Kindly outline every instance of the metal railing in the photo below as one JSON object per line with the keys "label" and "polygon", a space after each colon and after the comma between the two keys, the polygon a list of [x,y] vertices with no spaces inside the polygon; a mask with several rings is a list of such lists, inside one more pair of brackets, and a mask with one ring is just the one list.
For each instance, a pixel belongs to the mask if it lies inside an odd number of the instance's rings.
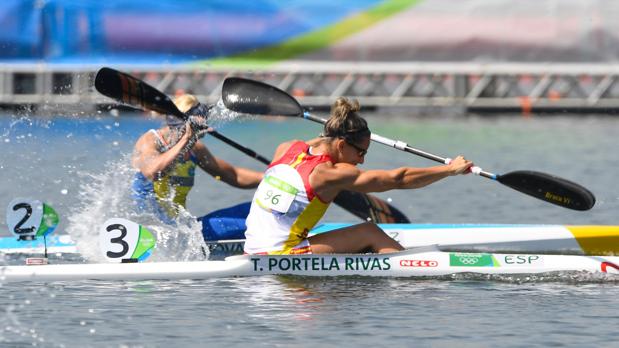
{"label": "metal railing", "polygon": [[[384,107],[445,107],[471,111],[515,110],[522,111],[613,112],[619,110],[619,64],[518,64],[506,63],[486,64],[464,63],[385,63],[290,62],[253,70],[213,67],[179,66],[113,66],[118,69],[134,75],[170,95],[186,92],[195,94],[203,101],[214,102],[220,97],[222,81],[228,76],[241,76],[261,80],[284,89],[299,99],[303,105],[328,106],[340,95],[359,99],[363,106]],[[69,109],[92,109],[113,103],[93,90],[93,79],[99,67],[42,65],[0,65],[0,105],[13,106],[27,104],[37,108],[57,111]]]}

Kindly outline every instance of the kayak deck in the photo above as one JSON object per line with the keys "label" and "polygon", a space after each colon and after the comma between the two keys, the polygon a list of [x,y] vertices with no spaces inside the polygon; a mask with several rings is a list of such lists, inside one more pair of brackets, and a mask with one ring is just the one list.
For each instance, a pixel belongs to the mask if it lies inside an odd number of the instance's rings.
{"label": "kayak deck", "polygon": [[[413,248],[428,245],[435,245],[442,250],[481,252],[536,253],[586,255],[619,255],[619,226],[598,226],[528,225],[493,224],[378,224],[382,229],[406,248]],[[212,256],[225,256],[243,253],[243,242],[218,241],[209,245]],[[330,223],[317,226],[311,231],[309,235],[322,233],[352,225],[344,223]]]}
{"label": "kayak deck", "polygon": [[[379,224],[389,235],[407,248],[412,248],[427,245],[436,245],[442,250],[452,250],[486,252],[517,252],[586,255],[619,255],[619,226],[594,226],[534,225],[486,224]],[[8,253],[43,254],[43,239],[31,241],[18,241],[13,237],[1,237],[0,242],[0,252]],[[243,253],[243,240],[221,240],[207,242],[213,258],[222,258],[232,255]],[[48,236],[48,253],[77,253],[77,247],[68,235]],[[339,228],[351,225],[344,223],[328,223],[317,226],[310,234],[324,233]]]}

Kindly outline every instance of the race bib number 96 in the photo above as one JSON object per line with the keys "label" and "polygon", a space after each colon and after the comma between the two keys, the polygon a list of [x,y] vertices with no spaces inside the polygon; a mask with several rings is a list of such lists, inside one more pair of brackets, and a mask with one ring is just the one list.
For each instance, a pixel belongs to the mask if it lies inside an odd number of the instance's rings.
{"label": "race bib number 96", "polygon": [[282,213],[287,213],[298,191],[295,187],[273,176],[267,176],[261,183],[258,188],[255,198],[258,205],[262,207],[263,209],[272,210]]}

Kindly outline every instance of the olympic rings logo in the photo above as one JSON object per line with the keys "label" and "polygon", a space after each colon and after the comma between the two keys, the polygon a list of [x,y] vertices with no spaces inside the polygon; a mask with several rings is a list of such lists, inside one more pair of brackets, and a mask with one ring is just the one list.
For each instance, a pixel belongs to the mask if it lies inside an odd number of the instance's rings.
{"label": "olympic rings logo", "polygon": [[471,265],[475,264],[479,262],[479,258],[475,257],[459,257],[459,262],[466,265]]}

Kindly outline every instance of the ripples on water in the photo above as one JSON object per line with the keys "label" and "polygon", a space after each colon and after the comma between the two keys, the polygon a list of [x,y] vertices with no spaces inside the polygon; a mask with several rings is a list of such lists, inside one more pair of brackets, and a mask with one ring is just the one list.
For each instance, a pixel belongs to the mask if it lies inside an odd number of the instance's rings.
{"label": "ripples on water", "polygon": [[[614,346],[616,334],[618,280],[605,274],[562,273],[542,275],[506,276],[459,275],[434,279],[411,279],[274,277],[232,278],[190,281],[99,282],[0,284],[0,345],[9,347],[32,346],[55,347],[137,347],[168,346],[171,342],[180,346],[316,346],[400,346]],[[418,222],[618,224],[619,193],[613,168],[619,168],[618,121],[610,118],[419,120],[395,119],[383,123],[371,118],[369,123],[378,134],[407,141],[416,147],[448,157],[462,152],[485,169],[500,173],[518,169],[533,169],[560,175],[587,186],[597,195],[598,203],[592,211],[583,213],[558,208],[511,191],[487,180],[470,176],[453,178],[421,190],[392,192],[380,194]],[[158,234],[159,245],[151,260],[193,260],[201,258],[199,228],[191,224],[177,229],[163,228],[146,216],[136,216],[129,207],[128,184],[132,174],[128,157],[133,143],[141,133],[160,124],[158,120],[145,117],[111,117],[101,114],[85,118],[23,119],[0,118],[1,167],[0,206],[19,196],[40,198],[54,206],[61,216],[60,232],[77,237],[86,258],[97,261],[100,257],[96,245],[97,226],[110,217],[119,215],[137,220]],[[309,138],[321,132],[318,126],[302,120],[285,122],[257,120],[229,123],[216,120],[220,132],[270,158],[276,143],[292,138]],[[233,190],[200,173],[189,200],[189,213],[196,215],[251,199],[252,192]],[[432,163],[374,144],[363,168],[433,165]],[[261,170],[262,165],[209,137],[204,140],[214,153],[243,166]],[[350,215],[334,206],[328,214],[328,221],[354,221]],[[20,263],[13,256],[6,256],[5,263]],[[53,262],[71,262],[77,260],[62,258]]]}
{"label": "ripples on water", "polygon": [[60,283],[26,288],[9,285],[3,287],[4,296],[1,304],[5,311],[0,328],[0,342],[29,345],[33,343],[44,346],[163,346],[172,341],[176,344],[195,346],[227,344],[261,346],[313,346],[317,340],[324,346],[411,346],[457,345],[506,346],[511,344],[610,346],[614,341],[617,315],[615,299],[618,293],[616,284],[601,284],[553,282],[519,282],[462,277],[458,279],[430,279],[424,280],[365,278],[357,277],[321,278],[264,276],[249,278],[231,278],[195,281],[91,282]]}

